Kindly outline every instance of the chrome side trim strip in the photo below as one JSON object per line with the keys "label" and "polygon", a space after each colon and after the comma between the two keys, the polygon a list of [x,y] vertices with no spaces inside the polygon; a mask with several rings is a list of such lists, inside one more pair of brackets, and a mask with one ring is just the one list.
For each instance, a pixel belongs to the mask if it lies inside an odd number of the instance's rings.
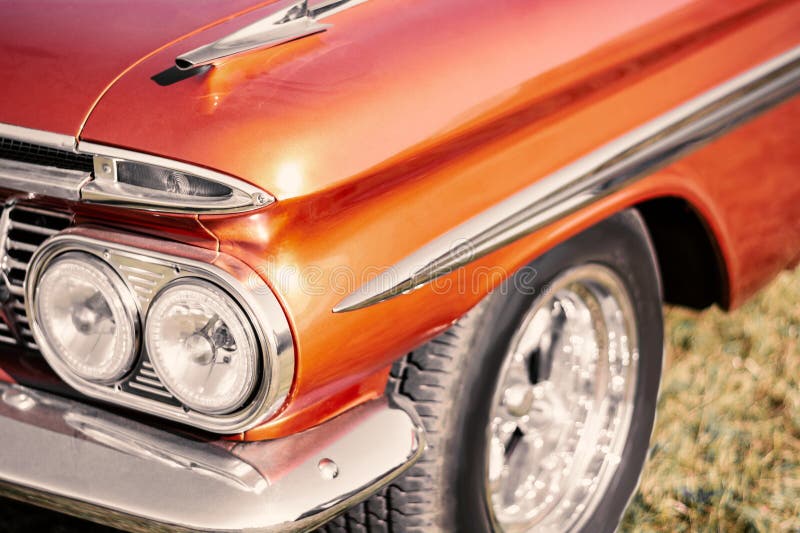
{"label": "chrome side trim strip", "polygon": [[2,123],[0,123],[0,137],[10,138],[19,141],[31,143],[64,150],[75,151],[77,142],[75,137],[71,136]]}
{"label": "chrome side trim strip", "polygon": [[672,161],[699,148],[746,121],[760,114],[800,92],[800,46],[793,49],[718,86],[641,126],[538,181],[440,236],[380,274],[346,297],[333,308],[333,312],[344,312],[364,308],[418,288],[613,193],[620,188],[663,167]]}
{"label": "chrome side trim strip", "polygon": [[359,406],[313,429],[281,439],[258,442],[210,441],[157,429],[95,407],[15,385],[0,382],[0,432],[3,436],[3,452],[0,456],[0,494],[131,531],[234,531],[265,532],[310,530],[380,489],[416,462],[425,447],[424,429],[412,413],[384,398]]}
{"label": "chrome side trim strip", "polygon": [[0,159],[0,188],[4,188],[74,201],[80,200],[82,187],[91,180],[91,174],[84,171],[63,169],[16,161]]}

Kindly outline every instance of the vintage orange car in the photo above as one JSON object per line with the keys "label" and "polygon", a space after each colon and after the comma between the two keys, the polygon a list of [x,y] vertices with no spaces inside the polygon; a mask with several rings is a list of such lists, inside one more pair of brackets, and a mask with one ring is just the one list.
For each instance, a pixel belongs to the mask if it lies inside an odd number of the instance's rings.
{"label": "vintage orange car", "polygon": [[800,13],[797,0],[212,0],[180,1],[21,0],[0,5],[0,310],[0,484],[1,494],[132,530],[295,531],[323,526],[331,531],[611,531],[616,527],[640,476],[653,423],[662,364],[662,304],[735,307],[800,257]]}

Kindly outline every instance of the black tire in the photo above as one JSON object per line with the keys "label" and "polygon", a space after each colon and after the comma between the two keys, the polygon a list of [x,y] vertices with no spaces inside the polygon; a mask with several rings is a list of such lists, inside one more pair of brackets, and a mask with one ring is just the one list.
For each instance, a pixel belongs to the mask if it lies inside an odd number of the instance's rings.
{"label": "black tire", "polygon": [[[626,211],[610,218],[576,236],[535,261],[507,284],[504,291],[495,291],[442,335],[409,354],[395,364],[388,388],[390,393],[408,398],[416,409],[426,429],[428,447],[420,461],[404,475],[378,494],[327,524],[323,530],[330,532],[491,531],[485,495],[486,430],[493,395],[502,362],[512,335],[534,300],[558,274],[570,268],[588,263],[599,263],[613,270],[623,281],[633,303],[639,340],[638,384],[634,395],[634,408],[629,437],[624,447],[620,466],[608,485],[601,504],[583,526],[583,531],[600,532],[615,529],[636,486],[645,460],[654,421],[663,354],[663,326],[660,285],[656,259],[643,221],[635,211]],[[518,278],[536,271],[533,281]],[[519,291],[517,281],[534,290]]]}

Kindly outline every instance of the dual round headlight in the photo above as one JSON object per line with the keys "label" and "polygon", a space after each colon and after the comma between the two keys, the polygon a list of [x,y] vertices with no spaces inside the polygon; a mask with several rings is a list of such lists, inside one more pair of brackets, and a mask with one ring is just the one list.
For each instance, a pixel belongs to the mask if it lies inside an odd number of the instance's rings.
{"label": "dual round headlight", "polygon": [[115,269],[94,254],[77,251],[69,251],[56,256],[45,266],[38,277],[32,309],[39,339],[69,371],[82,379],[95,384],[114,386],[124,381],[139,364],[142,346],[162,384],[185,408],[206,414],[221,414],[233,412],[244,405],[256,389],[259,373],[260,350],[253,327],[241,306],[224,290],[211,282],[195,277],[181,277],[167,284],[149,301],[142,329],[141,302]]}
{"label": "dual round headlight", "polygon": [[122,280],[109,265],[91,255],[78,252],[69,252],[57,257],[42,274],[39,280],[35,309],[35,318],[40,326],[46,341],[61,358],[68,368],[80,377],[93,382],[106,383],[116,381],[130,370],[138,351],[137,340],[139,329],[138,311]]}
{"label": "dual round headlight", "polygon": [[154,301],[149,311],[145,335],[147,350],[154,366],[163,383],[184,405],[204,413],[226,413],[242,405],[254,390],[257,376],[258,349],[251,325],[240,307],[224,292],[210,283],[196,279],[187,279],[173,283],[164,289]]}

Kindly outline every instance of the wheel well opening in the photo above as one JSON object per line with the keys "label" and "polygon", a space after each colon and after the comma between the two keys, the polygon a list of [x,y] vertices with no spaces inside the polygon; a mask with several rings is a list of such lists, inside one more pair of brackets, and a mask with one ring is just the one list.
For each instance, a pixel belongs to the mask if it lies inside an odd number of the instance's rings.
{"label": "wheel well opening", "polygon": [[703,219],[688,202],[679,198],[667,197],[647,201],[635,206],[644,219],[656,252],[658,262],[661,273],[665,302],[697,309],[703,309],[716,303],[724,308],[728,307],[727,277],[722,257],[715,239]]}

